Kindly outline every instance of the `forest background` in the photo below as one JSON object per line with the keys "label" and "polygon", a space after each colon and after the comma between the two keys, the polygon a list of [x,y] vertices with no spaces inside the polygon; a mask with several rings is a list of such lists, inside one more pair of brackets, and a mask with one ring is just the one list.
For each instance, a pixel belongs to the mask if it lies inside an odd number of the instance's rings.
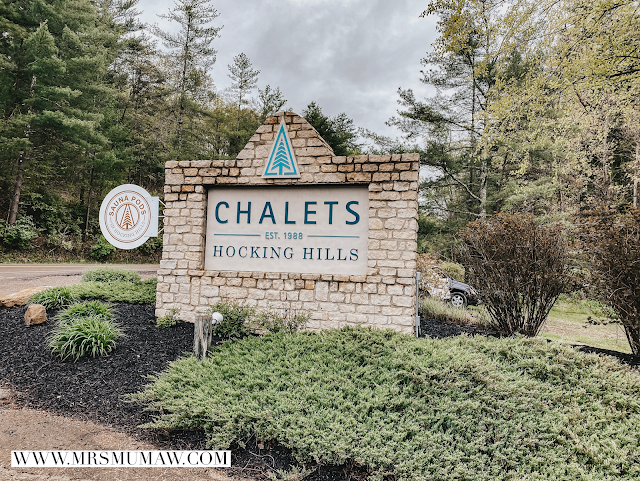
{"label": "forest background", "polygon": [[[501,1],[426,1],[422,15],[438,17],[438,37],[422,59],[422,81],[434,87],[437,95],[419,100],[412,90],[398,89],[399,114],[387,122],[401,133],[395,139],[357,128],[346,112],[329,118],[312,99],[303,114],[339,155],[419,152],[422,166],[419,250],[455,261],[456,234],[469,222],[503,211],[532,213],[542,222],[561,221],[570,226],[577,216],[602,204],[618,210],[637,205],[640,173],[640,19],[638,1],[585,0]],[[220,34],[218,13],[206,0],[177,0],[165,17],[180,26],[177,34],[139,23],[135,0],[1,0],[0,13],[0,257],[3,261],[118,260],[157,261],[162,238],[154,239],[132,252],[118,253],[100,237],[97,215],[102,197],[112,188],[123,183],[137,183],[153,194],[162,196],[165,161],[235,157],[265,118],[288,106],[279,87],[259,84],[259,73],[241,52],[227,68],[233,86],[220,92],[208,72],[216,57],[215,40]]]}

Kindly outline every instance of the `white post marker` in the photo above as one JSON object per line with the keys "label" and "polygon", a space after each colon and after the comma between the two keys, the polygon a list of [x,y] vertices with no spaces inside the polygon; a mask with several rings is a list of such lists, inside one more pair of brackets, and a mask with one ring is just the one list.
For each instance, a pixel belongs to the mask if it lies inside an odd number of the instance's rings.
{"label": "white post marker", "polygon": [[115,188],[109,192],[102,202],[99,219],[101,231],[107,241],[116,247],[122,249],[133,249],[143,244],[150,237],[157,237],[158,233],[159,198],[151,196],[145,189],[133,184],[126,184]]}

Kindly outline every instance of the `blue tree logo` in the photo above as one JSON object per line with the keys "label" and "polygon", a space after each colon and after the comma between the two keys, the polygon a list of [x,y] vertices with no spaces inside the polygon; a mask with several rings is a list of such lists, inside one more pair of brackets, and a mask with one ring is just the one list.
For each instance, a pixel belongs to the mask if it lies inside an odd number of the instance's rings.
{"label": "blue tree logo", "polygon": [[296,160],[290,144],[287,132],[284,123],[281,123],[277,134],[276,139],[264,172],[263,177],[271,178],[284,177],[299,177],[299,173]]}

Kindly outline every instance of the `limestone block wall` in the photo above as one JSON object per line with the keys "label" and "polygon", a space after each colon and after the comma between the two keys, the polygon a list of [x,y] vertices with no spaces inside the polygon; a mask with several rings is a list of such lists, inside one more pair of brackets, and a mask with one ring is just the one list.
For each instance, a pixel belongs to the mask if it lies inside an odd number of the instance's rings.
{"label": "limestone block wall", "polygon": [[[336,328],[357,324],[413,332],[415,309],[415,285],[417,237],[419,156],[415,154],[346,157],[333,155],[331,148],[303,118],[291,112],[280,113],[270,118],[261,126],[235,160],[171,161],[166,163],[164,248],[158,278],[156,316],[163,316],[172,308],[180,309],[180,318],[193,322],[196,311],[211,305],[222,298],[244,300],[247,304],[262,308],[308,310],[312,316],[308,327],[312,329]],[[273,185],[293,184],[304,185],[367,184],[369,190],[368,268],[366,275],[359,276],[204,270],[207,193],[209,188],[221,185]],[[286,123],[301,173],[300,179],[265,179],[261,177],[273,140],[274,132],[283,116]]]}

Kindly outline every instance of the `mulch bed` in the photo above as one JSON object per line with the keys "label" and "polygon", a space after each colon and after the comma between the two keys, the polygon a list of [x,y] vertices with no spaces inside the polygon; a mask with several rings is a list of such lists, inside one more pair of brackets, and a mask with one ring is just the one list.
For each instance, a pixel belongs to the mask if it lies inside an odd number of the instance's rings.
{"label": "mulch bed", "polygon": [[[203,432],[144,430],[136,427],[152,420],[155,413],[142,410],[142,405],[123,401],[123,395],[140,391],[150,381],[147,377],[165,369],[170,362],[191,351],[193,343],[193,324],[181,323],[174,327],[162,329],[155,327],[154,307],[128,304],[113,304],[117,321],[125,328],[126,336],[109,356],[64,362],[52,357],[46,346],[46,338],[54,326],[52,321],[37,326],[27,327],[24,321],[25,307],[0,308],[0,386],[6,385],[19,393],[19,403],[26,407],[42,409],[107,425],[143,438],[162,449],[205,449],[206,440]],[[233,453],[231,474],[238,474],[257,479],[266,479],[266,471],[291,469],[296,463],[290,450],[276,443],[265,443],[251,438],[244,448],[232,446]],[[422,335],[438,338],[450,337],[462,334],[499,336],[496,332],[430,320],[422,318]],[[314,481],[339,481],[366,479],[366,470],[358,466],[345,465],[341,466],[321,466],[305,480]],[[613,355],[628,364],[637,365],[640,361],[627,354],[587,347],[583,350]],[[48,315],[51,319],[56,313],[49,311]]]}

